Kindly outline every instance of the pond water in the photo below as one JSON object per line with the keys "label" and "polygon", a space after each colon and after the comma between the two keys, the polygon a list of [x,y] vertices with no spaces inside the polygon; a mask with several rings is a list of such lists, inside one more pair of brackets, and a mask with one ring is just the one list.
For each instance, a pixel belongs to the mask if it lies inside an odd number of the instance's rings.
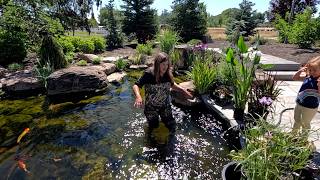
{"label": "pond water", "polygon": [[[127,79],[119,86],[111,86],[105,94],[75,103],[65,103],[57,105],[52,105],[44,112],[45,97],[35,97],[22,100],[0,100],[0,179],[192,179],[196,178],[203,179],[220,179],[223,166],[230,160],[226,157],[229,151],[226,141],[221,137],[223,130],[221,122],[215,119],[212,115],[201,108],[185,109],[172,105],[174,118],[177,122],[177,130],[174,136],[169,135],[168,131],[162,124],[153,133],[154,139],[146,138],[147,124],[142,109],[133,108],[134,98],[131,88],[132,80]],[[28,126],[31,131],[23,138],[18,146],[16,142],[19,135]],[[24,172],[21,162],[27,166]]]}

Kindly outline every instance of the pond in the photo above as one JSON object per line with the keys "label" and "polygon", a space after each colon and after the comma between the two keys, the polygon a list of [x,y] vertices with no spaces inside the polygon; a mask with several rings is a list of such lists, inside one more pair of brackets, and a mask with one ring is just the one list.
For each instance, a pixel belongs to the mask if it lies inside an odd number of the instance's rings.
{"label": "pond", "polygon": [[[184,179],[188,178],[215,179],[220,179],[223,166],[229,161],[227,155],[229,151],[226,141],[221,137],[224,128],[221,122],[215,119],[204,107],[188,109],[182,108],[172,105],[174,118],[177,122],[177,130],[174,136],[168,135],[168,131],[161,123],[159,128],[154,131],[155,139],[146,138],[147,124],[142,109],[133,108],[134,96],[131,88],[133,80],[128,77],[120,86],[111,86],[105,94],[75,103],[65,103],[57,105],[50,105],[44,113],[45,97],[36,97],[19,100],[0,100],[0,179]],[[23,138],[18,146],[16,142],[19,135],[28,126],[31,131]],[[25,172],[21,166],[18,162],[23,162],[26,166]]]}

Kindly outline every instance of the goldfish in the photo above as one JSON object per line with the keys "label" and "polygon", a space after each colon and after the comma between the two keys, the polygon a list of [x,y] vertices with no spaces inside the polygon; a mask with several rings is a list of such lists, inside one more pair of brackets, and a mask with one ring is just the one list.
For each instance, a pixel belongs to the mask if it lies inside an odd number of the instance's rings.
{"label": "goldfish", "polygon": [[21,133],[17,139],[17,143],[20,143],[21,139],[31,130],[29,128],[25,128],[27,129],[23,129],[25,130]]}
{"label": "goldfish", "polygon": [[18,160],[18,167],[25,172],[29,173],[28,169],[27,171],[26,165],[23,160]]}

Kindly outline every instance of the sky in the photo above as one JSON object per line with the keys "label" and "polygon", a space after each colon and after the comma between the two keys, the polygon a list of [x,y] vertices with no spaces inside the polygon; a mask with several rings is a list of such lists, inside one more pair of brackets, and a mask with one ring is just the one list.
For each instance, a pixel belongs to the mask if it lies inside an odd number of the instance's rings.
{"label": "sky", "polygon": [[[200,0],[200,2],[204,2],[206,4],[207,8],[207,12],[211,14],[212,15],[216,15],[220,14],[223,10],[234,7],[239,7],[238,5],[243,1],[241,0]],[[158,14],[162,14],[160,13],[165,9],[171,11],[171,7],[173,0],[154,0],[152,7],[153,8],[158,10]],[[255,3],[255,5],[253,9],[255,9],[259,12],[263,12],[267,10],[269,6],[269,0],[253,0],[251,1]],[[119,9],[122,2],[121,0],[115,0],[115,7]],[[102,7],[106,7],[105,6],[108,2],[108,0],[102,0]],[[97,18],[97,14],[99,14],[96,7],[94,9],[96,16]]]}

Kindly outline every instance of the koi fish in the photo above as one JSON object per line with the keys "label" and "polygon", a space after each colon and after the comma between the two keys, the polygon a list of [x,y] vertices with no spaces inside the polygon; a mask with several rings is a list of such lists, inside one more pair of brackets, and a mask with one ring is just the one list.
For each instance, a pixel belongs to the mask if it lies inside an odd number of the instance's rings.
{"label": "koi fish", "polygon": [[26,167],[26,163],[25,165],[24,161],[20,160],[18,160],[18,167],[22,170],[27,173],[29,173],[29,172]]}
{"label": "koi fish", "polygon": [[20,143],[21,139],[31,130],[28,128],[26,128],[19,136],[17,139],[17,143]]}

